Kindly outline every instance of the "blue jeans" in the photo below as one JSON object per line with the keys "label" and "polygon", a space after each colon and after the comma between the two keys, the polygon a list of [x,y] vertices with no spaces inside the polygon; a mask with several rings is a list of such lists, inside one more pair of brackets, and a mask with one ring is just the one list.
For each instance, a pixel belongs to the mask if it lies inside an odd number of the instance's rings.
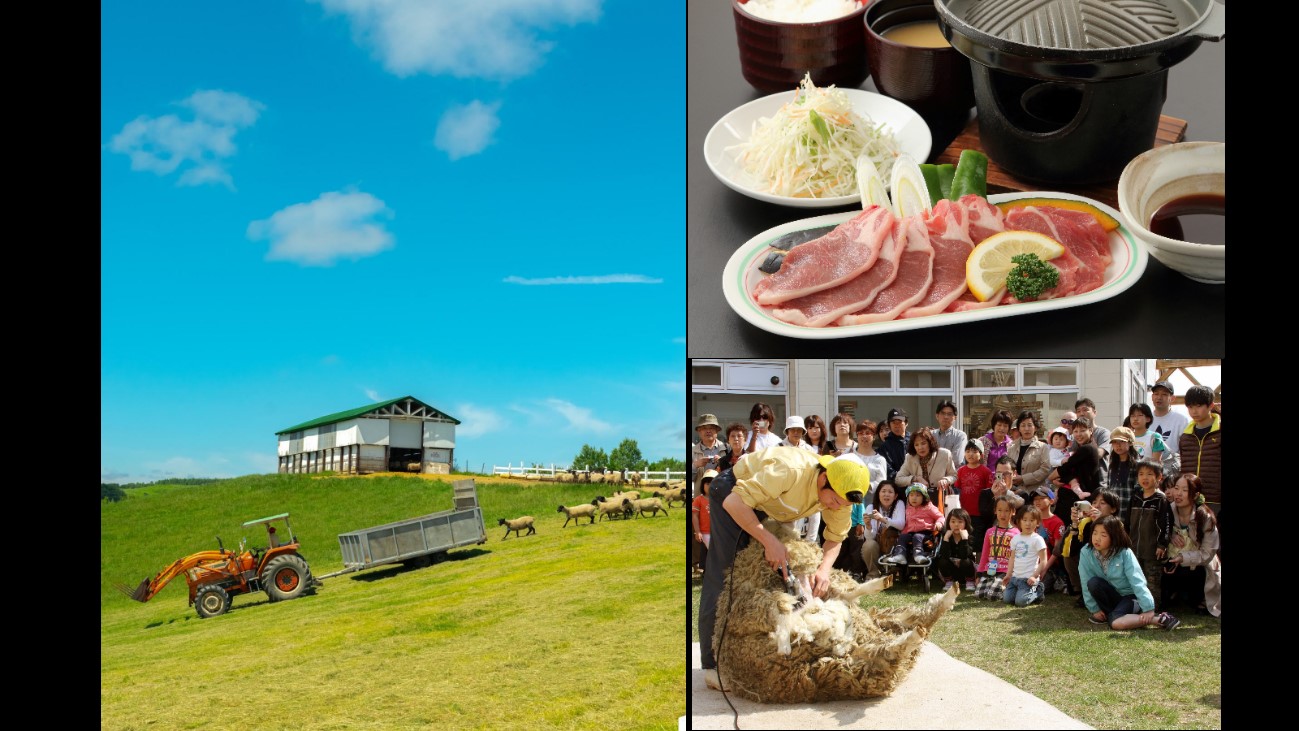
{"label": "blue jeans", "polygon": [[1042,595],[1044,586],[1040,579],[1036,585],[1030,586],[1027,579],[1023,578],[1012,577],[1009,585],[1005,588],[1003,596],[1005,603],[1023,607],[1039,599]]}

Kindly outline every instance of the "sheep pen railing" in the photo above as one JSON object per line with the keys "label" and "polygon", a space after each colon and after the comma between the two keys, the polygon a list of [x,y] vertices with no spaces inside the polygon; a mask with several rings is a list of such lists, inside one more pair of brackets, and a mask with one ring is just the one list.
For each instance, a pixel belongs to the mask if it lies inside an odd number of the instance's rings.
{"label": "sheep pen railing", "polygon": [[[553,464],[547,467],[523,464],[515,467],[512,463],[505,466],[493,465],[492,476],[544,481],[565,481],[573,478],[574,472],[591,476],[606,474],[623,474],[622,471],[588,467],[582,468],[557,466]],[[663,482],[684,481],[687,473],[683,471],[659,470],[627,470],[624,479],[633,472],[639,473],[642,482]]]}

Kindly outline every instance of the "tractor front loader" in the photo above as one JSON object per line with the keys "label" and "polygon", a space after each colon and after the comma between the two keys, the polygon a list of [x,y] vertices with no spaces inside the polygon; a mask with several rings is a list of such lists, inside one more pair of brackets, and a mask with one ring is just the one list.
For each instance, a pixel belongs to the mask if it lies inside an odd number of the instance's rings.
{"label": "tractor front loader", "polygon": [[[257,524],[267,525],[269,547],[265,548],[246,548],[246,540],[241,542],[239,552],[225,549],[218,535],[218,549],[198,552],[177,560],[153,577],[145,579],[133,590],[123,584],[116,587],[123,593],[138,602],[147,602],[178,576],[184,576],[189,587],[189,604],[193,605],[201,619],[222,614],[230,608],[233,596],[263,590],[272,602],[293,599],[313,589],[320,584],[312,575],[307,561],[299,554],[299,544],[293,536],[286,513],[243,523],[244,527]],[[284,519],[289,542],[279,544],[272,522]]]}

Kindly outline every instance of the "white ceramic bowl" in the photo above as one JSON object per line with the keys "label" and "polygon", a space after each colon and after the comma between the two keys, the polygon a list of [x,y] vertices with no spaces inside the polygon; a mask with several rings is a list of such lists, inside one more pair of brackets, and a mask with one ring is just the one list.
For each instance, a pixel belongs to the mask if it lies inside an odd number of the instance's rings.
{"label": "white ceramic bowl", "polygon": [[1119,180],[1118,191],[1119,208],[1133,234],[1149,248],[1151,255],[1167,266],[1196,281],[1218,284],[1225,282],[1225,245],[1202,244],[1171,239],[1151,232],[1146,226],[1156,211],[1168,202],[1187,195],[1213,193],[1225,196],[1225,142],[1185,142],[1155,148],[1136,157],[1126,166]]}

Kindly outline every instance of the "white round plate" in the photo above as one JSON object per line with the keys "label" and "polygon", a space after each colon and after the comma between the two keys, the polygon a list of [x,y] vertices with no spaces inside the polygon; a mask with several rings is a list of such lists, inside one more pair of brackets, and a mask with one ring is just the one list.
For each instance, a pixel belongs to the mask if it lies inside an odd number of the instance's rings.
{"label": "white round plate", "polygon": [[[704,154],[708,167],[723,184],[745,195],[762,201],[795,207],[814,208],[859,204],[860,198],[855,189],[852,195],[825,198],[799,198],[761,192],[765,186],[752,178],[739,164],[734,149],[728,152],[726,148],[748,140],[755,124],[760,118],[774,116],[781,106],[795,99],[796,92],[792,90],[757,99],[737,108],[721,118],[711,129],[705,139]],[[910,107],[892,98],[858,89],[843,89],[857,114],[867,116],[876,124],[886,124],[896,138],[900,152],[907,152],[919,163],[926,162],[932,146],[931,132],[924,120]]]}
{"label": "white round plate", "polygon": [[761,329],[784,336],[806,339],[834,339],[973,322],[1084,305],[1113,297],[1131,287],[1142,276],[1148,261],[1147,247],[1138,244],[1121,213],[1109,206],[1083,196],[1060,192],[1021,192],[989,195],[987,200],[994,204],[1023,198],[1042,197],[1069,199],[1087,202],[1115,218],[1121,224],[1109,236],[1112,259],[1101,286],[1089,292],[1057,299],[994,306],[990,308],[849,326],[808,327],[789,324],[775,318],[764,308],[755,302],[749,293],[758,280],[766,275],[758,270],[769,248],[768,243],[777,237],[795,231],[842,223],[856,216],[861,211],[849,211],[808,218],[774,227],[757,235],[738,248],[728,261],[723,273],[723,292],[727,302],[739,316]]}

